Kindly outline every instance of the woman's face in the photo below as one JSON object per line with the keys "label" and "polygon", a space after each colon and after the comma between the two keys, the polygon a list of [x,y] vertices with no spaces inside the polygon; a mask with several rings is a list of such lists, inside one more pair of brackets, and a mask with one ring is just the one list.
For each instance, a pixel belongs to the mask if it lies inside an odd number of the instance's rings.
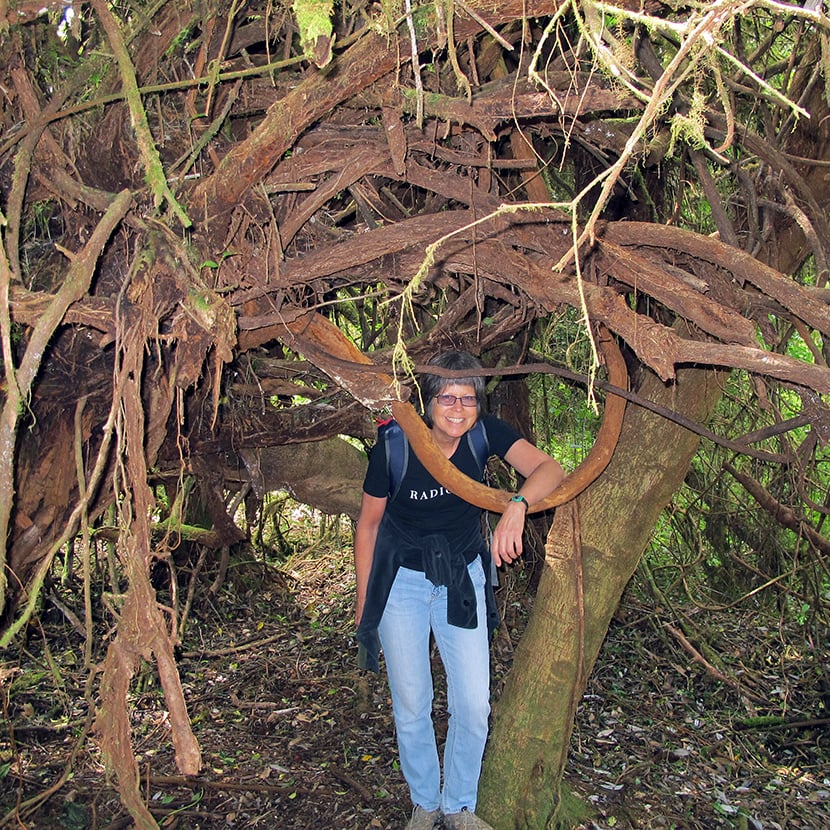
{"label": "woman's face", "polygon": [[[439,433],[436,438],[443,436],[449,439],[456,439],[461,437],[476,423],[478,416],[478,409],[475,389],[472,384],[460,384],[452,382],[443,388],[437,397],[431,401],[432,412],[433,431]],[[447,398],[452,398],[451,403]]]}

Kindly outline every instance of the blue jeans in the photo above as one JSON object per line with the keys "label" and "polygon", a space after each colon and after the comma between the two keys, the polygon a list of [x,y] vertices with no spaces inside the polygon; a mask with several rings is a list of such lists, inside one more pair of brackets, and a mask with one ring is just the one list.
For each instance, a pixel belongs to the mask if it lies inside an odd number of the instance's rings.
{"label": "blue jeans", "polygon": [[[456,813],[465,807],[475,811],[482,758],[487,738],[490,707],[489,638],[487,629],[484,588],[485,579],[480,558],[467,566],[475,589],[477,605],[477,628],[465,629],[447,624],[447,587],[433,585],[422,572],[401,567],[396,576],[379,627],[379,634],[388,673],[402,771],[409,786],[413,803],[427,810],[441,808],[444,813]],[[444,755],[444,780],[442,789],[439,759],[432,719],[433,683],[430,659],[430,633],[432,629],[447,676],[449,722]]]}

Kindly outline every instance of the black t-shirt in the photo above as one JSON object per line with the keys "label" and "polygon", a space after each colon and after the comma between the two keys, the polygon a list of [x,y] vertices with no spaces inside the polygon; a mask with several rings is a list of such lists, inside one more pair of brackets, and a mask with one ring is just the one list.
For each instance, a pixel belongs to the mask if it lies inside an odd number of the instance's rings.
{"label": "black t-shirt", "polygon": [[[414,452],[410,450],[406,469],[397,497],[388,501],[386,509],[394,520],[413,533],[444,533],[451,542],[469,538],[471,529],[480,524],[481,510],[458,497],[439,484],[420,462]],[[368,495],[381,498],[389,496],[389,488],[385,442],[379,441],[371,451],[363,488]],[[513,444],[522,436],[508,424],[492,415],[484,415],[482,419],[487,435],[490,453],[503,458]],[[451,459],[452,463],[468,476],[479,481],[484,479],[466,437],[462,437]]]}

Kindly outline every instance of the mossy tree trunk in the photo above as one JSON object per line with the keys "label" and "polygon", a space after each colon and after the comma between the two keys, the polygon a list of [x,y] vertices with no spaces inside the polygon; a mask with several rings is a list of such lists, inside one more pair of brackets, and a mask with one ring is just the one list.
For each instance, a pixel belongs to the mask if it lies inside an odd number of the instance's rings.
{"label": "mossy tree trunk", "polygon": [[[559,786],[567,754],[575,711],[623,591],[637,565],[660,514],[680,484],[699,443],[698,436],[646,410],[629,404],[617,450],[606,472],[577,501],[559,508],[547,540],[545,565],[529,625],[516,653],[513,669],[494,714],[494,724],[481,783],[479,811],[498,830],[542,830],[556,826]],[[698,421],[705,421],[719,397],[721,376],[711,371],[692,369],[679,372],[677,385],[669,388],[650,374],[640,391],[644,397],[677,410]]]}

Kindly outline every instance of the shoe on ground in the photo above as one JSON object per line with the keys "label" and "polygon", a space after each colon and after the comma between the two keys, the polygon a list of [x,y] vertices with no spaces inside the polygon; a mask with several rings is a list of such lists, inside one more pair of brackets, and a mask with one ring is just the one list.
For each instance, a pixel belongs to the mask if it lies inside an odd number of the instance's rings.
{"label": "shoe on ground", "polygon": [[459,812],[443,815],[443,821],[444,827],[448,830],[494,830],[489,824],[472,812],[466,808]]}
{"label": "shoe on ground", "polygon": [[438,821],[440,814],[438,809],[428,811],[420,806],[416,806],[408,823],[405,830],[432,830]]}

